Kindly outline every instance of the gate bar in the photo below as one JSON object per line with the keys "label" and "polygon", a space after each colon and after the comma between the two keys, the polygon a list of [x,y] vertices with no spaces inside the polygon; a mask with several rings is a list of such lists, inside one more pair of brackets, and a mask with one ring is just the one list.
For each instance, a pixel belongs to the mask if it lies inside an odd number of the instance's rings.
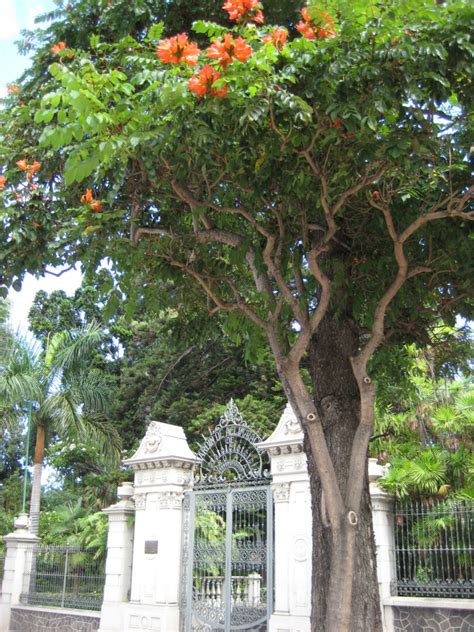
{"label": "gate bar", "polygon": [[266,524],[267,532],[267,555],[266,564],[267,578],[266,582],[267,590],[267,625],[269,625],[270,619],[273,612],[273,593],[274,591],[273,576],[274,565],[273,554],[274,535],[273,530],[273,516],[274,506],[273,501],[272,488],[268,485],[267,492],[267,526]]}
{"label": "gate bar", "polygon": [[185,632],[192,632],[192,611],[194,595],[193,590],[193,579],[194,557],[194,541],[195,519],[195,492],[190,490],[190,501],[188,510],[189,512],[189,523],[188,542],[184,545],[188,547],[188,564],[187,571],[186,594],[186,611],[185,618],[186,622],[185,627]]}
{"label": "gate bar", "polygon": [[233,491],[229,490],[227,493],[226,514],[226,542],[225,587],[225,624],[224,628],[225,632],[229,632],[231,624],[232,602],[232,541],[233,519]]}

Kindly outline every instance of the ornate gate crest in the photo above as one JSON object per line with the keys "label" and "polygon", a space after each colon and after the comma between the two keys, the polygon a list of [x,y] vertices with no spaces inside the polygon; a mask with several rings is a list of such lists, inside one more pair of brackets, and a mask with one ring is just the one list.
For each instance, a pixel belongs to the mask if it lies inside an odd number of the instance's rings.
{"label": "ornate gate crest", "polygon": [[201,447],[197,455],[200,464],[195,479],[195,487],[210,487],[235,484],[255,484],[268,482],[269,478],[268,464],[255,446],[262,441],[259,435],[249,427],[243,418],[234,401],[231,398],[217,425]]}

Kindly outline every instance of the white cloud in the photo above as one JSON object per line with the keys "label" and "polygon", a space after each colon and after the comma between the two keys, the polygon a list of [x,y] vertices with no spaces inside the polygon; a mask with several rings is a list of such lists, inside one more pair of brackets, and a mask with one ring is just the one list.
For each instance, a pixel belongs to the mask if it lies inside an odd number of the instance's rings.
{"label": "white cloud", "polygon": [[0,0],[0,40],[6,40],[16,38],[19,34],[20,27],[15,8],[15,0]]}

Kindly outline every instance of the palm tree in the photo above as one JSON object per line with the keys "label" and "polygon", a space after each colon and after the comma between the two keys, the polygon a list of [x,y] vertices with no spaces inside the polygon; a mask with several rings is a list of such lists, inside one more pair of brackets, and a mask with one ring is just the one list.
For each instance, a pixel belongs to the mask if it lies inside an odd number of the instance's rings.
{"label": "palm tree", "polygon": [[74,331],[56,333],[49,338],[44,351],[40,352],[37,346],[21,335],[8,330],[7,325],[1,325],[3,343],[0,352],[0,407],[3,425],[12,425],[25,418],[30,406],[32,426],[36,430],[30,508],[30,532],[38,534],[41,491],[41,477],[47,443],[56,435],[75,441],[93,442],[102,448],[111,461],[117,463],[120,451],[120,439],[116,430],[108,421],[104,413],[107,401],[107,389],[99,371],[89,368],[89,359],[93,354],[104,335],[97,324],[93,323]]}

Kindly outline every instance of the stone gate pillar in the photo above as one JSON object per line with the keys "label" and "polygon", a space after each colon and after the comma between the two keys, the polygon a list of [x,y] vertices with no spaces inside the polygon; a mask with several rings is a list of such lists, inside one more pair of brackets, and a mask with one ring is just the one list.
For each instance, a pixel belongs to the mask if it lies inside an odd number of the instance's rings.
{"label": "stone gate pillar", "polygon": [[[3,539],[6,544],[6,555],[4,569],[3,581],[0,587],[0,632],[8,632],[10,626],[11,612],[12,607],[20,602],[20,595],[22,591],[24,575],[25,571],[29,572],[29,568],[31,565],[31,548],[38,543],[39,538],[28,531],[29,520],[27,515],[23,513],[16,519],[14,524],[15,528],[14,532],[3,537]],[[30,556],[26,555],[30,549]]]}
{"label": "stone gate pillar", "polygon": [[188,446],[183,429],[173,425],[152,421],[136,453],[124,463],[132,466],[135,474],[134,483],[135,521],[130,602],[124,606],[123,631],[150,630],[164,632],[179,632],[179,594],[181,565],[182,503],[185,490],[189,487],[196,458]]}
{"label": "stone gate pillar", "polygon": [[116,504],[103,510],[109,519],[107,546],[107,555],[105,571],[106,575],[99,632],[114,632],[122,628],[124,604],[128,602],[131,577],[133,542],[133,520],[135,509],[131,498],[134,492],[133,487],[130,483],[125,483],[118,487],[117,493],[119,500]]}
{"label": "stone gate pillar", "polygon": [[259,444],[258,448],[267,450],[271,460],[272,486],[275,512],[274,523],[275,540],[274,545],[275,567],[275,599],[274,610],[269,622],[269,632],[310,632],[311,596],[311,579],[312,523],[309,478],[306,455],[303,450],[303,433],[299,423],[291,408],[288,404],[273,434],[265,441]]}
{"label": "stone gate pillar", "polygon": [[394,529],[394,497],[381,488],[378,482],[385,472],[385,468],[377,464],[377,459],[369,459],[368,470],[372,508],[373,525],[376,550],[378,583],[382,614],[383,628],[384,632],[393,632],[393,615],[391,606],[384,606],[384,602],[391,597],[391,584],[396,579]]}

